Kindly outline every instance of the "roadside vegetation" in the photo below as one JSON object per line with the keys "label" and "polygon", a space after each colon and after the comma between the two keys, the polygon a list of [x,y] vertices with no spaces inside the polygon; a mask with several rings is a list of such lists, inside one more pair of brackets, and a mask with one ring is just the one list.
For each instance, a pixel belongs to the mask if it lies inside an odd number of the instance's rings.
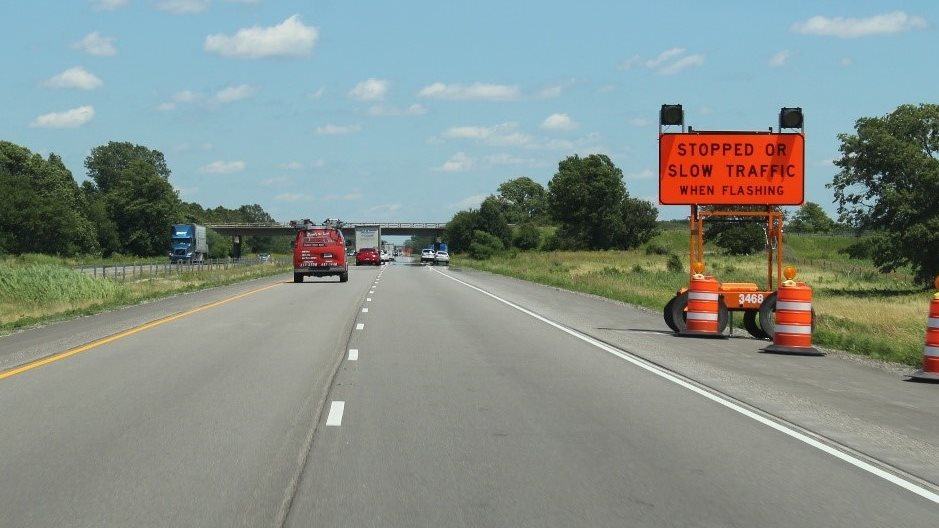
{"label": "roadside vegetation", "polygon": [[[814,343],[879,359],[914,365],[921,364],[926,316],[933,279],[939,272],[939,120],[939,104],[902,105],[888,115],[857,119],[854,133],[839,134],[841,158],[833,161],[837,171],[829,185],[838,208],[839,220],[831,219],[817,203],[807,202],[796,211],[784,211],[788,217],[783,251],[785,263],[798,266],[798,279],[813,287],[817,324]],[[621,172],[605,155],[580,156],[563,159],[546,187],[524,176],[504,183],[476,209],[458,212],[446,228],[455,264],[636,304],[658,311],[688,280],[689,226],[685,221],[656,222],[657,211],[651,203],[629,197]],[[765,227],[740,215],[735,222],[705,222],[706,271],[723,282],[751,282],[766,288]],[[749,206],[721,206],[722,210],[747,211]]]}
{"label": "roadside vegetation", "polygon": [[[788,235],[786,239],[786,263],[795,265],[799,271],[798,278],[813,287],[817,326],[813,340],[815,344],[860,354],[876,359],[914,365],[921,364],[926,311],[933,292],[913,282],[913,273],[900,271],[884,274],[868,259],[856,260],[840,252],[858,241],[850,237]],[[645,307],[659,312],[676,291],[688,283],[688,230],[669,229],[662,232],[641,249],[608,251],[517,251],[503,252],[485,260],[472,259],[467,255],[455,256],[452,265],[482,270],[570,290],[592,294]],[[706,256],[706,272],[725,282],[754,282],[761,286],[766,284],[766,256],[761,253],[742,256],[715,252]],[[741,313],[734,318],[735,329],[742,327]]]}
{"label": "roadside vegetation", "polygon": [[6,258],[0,262],[0,334],[5,334],[18,329],[58,320],[96,313],[173,295],[284,273],[291,269],[289,260],[281,259],[274,263],[241,266],[225,270],[203,271],[184,271],[118,282],[111,279],[95,278],[56,261],[53,257],[29,255],[23,258]]}

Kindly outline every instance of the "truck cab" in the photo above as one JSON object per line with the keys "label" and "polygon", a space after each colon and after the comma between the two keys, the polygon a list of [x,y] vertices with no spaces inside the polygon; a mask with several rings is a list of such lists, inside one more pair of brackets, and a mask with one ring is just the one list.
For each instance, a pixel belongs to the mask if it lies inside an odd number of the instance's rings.
{"label": "truck cab", "polygon": [[169,257],[171,263],[204,263],[208,250],[206,234],[206,229],[204,226],[195,224],[175,224],[172,229],[171,243]]}
{"label": "truck cab", "polygon": [[307,276],[319,277],[338,276],[340,282],[348,282],[348,271],[345,242],[338,222],[328,221],[321,225],[312,224],[309,220],[291,222],[292,226],[296,228],[297,232],[293,247],[294,283],[302,283]]}

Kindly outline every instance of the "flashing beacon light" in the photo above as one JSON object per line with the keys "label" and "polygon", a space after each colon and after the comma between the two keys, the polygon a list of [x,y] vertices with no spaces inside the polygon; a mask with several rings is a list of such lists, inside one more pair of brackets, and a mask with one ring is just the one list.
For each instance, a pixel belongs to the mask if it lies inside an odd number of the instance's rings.
{"label": "flashing beacon light", "polygon": [[789,281],[794,280],[797,274],[797,269],[793,266],[785,266],[783,273],[784,277]]}
{"label": "flashing beacon light", "polygon": [[[696,274],[702,274],[705,268],[705,264],[701,261],[697,261],[692,264],[692,271]],[[936,287],[939,288],[939,286]]]}
{"label": "flashing beacon light", "polygon": [[939,275],[937,275],[934,281],[934,285],[937,290],[939,290]]}

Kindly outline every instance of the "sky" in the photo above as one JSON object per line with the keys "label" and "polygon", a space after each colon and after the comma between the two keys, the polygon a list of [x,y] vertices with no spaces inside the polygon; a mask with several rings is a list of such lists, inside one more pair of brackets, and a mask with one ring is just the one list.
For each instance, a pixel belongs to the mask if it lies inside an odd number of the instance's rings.
{"label": "sky", "polygon": [[[661,104],[683,104],[686,123],[699,130],[764,130],[777,125],[780,107],[802,106],[806,118],[805,198],[836,214],[828,184],[837,171],[831,161],[839,157],[838,133],[852,133],[856,119],[884,115],[902,104],[936,103],[939,86],[939,1],[680,1],[499,1],[132,0],[6,0],[3,13],[0,137],[44,155],[58,153],[79,183],[86,178],[84,162],[92,147],[123,140],[164,152],[179,197],[210,207],[260,203],[276,220],[337,218],[359,222],[446,222],[460,209],[475,207],[504,181],[524,175],[546,185],[564,157],[603,152],[622,170],[629,195],[658,203],[658,114]],[[685,218],[688,206],[659,206],[661,219]]]}

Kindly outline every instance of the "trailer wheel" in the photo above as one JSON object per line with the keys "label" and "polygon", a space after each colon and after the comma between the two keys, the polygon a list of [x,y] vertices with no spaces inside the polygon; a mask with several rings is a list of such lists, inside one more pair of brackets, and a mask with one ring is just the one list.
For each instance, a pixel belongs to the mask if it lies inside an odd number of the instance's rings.
{"label": "trailer wheel", "polygon": [[759,313],[759,310],[749,310],[744,311],[743,322],[745,328],[755,339],[765,339],[769,338],[768,334],[762,329],[760,323],[756,320]]}
{"label": "trailer wheel", "polygon": [[[686,312],[688,301],[688,291],[678,295],[671,301],[672,307],[671,313],[673,322],[677,328],[676,332],[684,332],[687,328],[686,318],[687,316]],[[723,333],[727,327],[729,320],[729,311],[721,294],[718,303],[718,333]]]}
{"label": "trailer wheel", "polygon": [[673,306],[678,296],[675,296],[667,302],[663,309],[663,318],[667,326],[674,332],[680,332],[675,322],[673,311]]}
{"label": "trailer wheel", "polygon": [[[775,333],[775,316],[778,294],[775,292],[766,297],[759,310],[760,318],[759,322],[762,329],[769,339],[772,340]],[[816,314],[813,306],[811,313],[811,329],[814,334],[816,324]]]}
{"label": "trailer wheel", "polygon": [[300,273],[294,273],[294,275],[293,279],[294,283],[299,283],[303,282],[304,278],[304,275]]}

